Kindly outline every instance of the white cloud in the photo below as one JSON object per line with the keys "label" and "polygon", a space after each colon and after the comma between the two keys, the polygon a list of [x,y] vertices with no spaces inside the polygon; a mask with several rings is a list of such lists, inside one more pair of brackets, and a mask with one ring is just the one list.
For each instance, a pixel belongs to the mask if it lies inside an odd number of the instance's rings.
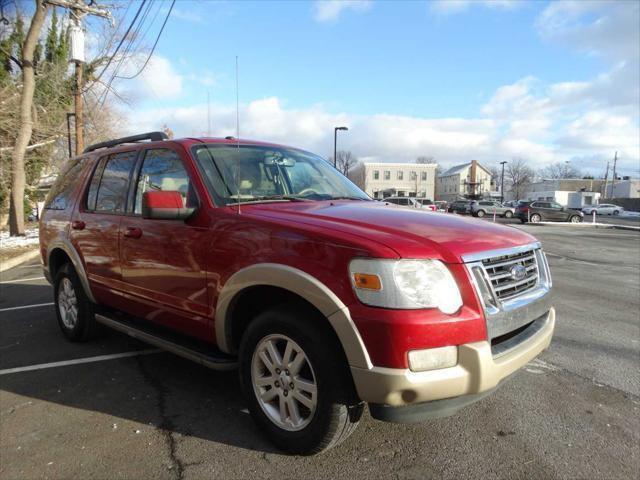
{"label": "white cloud", "polygon": [[332,22],[337,20],[343,12],[349,10],[361,13],[370,10],[372,1],[368,0],[317,0],[314,5],[314,16],[315,20],[322,23],[327,22]]}
{"label": "white cloud", "polygon": [[[132,81],[125,79],[116,79],[113,84],[113,87],[124,92],[126,96],[135,97],[142,100],[149,97],[164,98],[177,98],[181,96],[183,89],[183,76],[174,69],[170,61],[164,57],[159,55],[153,55],[144,69],[141,74]],[[147,54],[137,54],[123,64],[117,75],[124,77],[135,75],[142,67],[147,57]]]}
{"label": "white cloud", "polygon": [[523,4],[522,0],[435,0],[430,3],[430,8],[433,13],[440,15],[451,15],[463,12],[474,6],[480,6],[498,9],[508,10],[517,8]]}

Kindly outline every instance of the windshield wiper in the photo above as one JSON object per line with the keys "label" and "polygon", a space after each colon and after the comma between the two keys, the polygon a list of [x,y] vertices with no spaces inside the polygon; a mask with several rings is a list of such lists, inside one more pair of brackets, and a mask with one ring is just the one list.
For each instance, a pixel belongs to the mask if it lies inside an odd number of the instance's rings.
{"label": "windshield wiper", "polygon": [[228,202],[227,205],[230,206],[235,205],[238,203],[244,204],[245,203],[257,203],[265,201],[285,201],[300,202],[311,201],[299,197],[288,195],[265,195],[261,196],[246,197],[241,199],[240,198],[240,202]]}
{"label": "windshield wiper", "polygon": [[366,201],[370,201],[370,200],[365,198],[353,196],[332,196],[328,199],[333,200],[351,200]]}

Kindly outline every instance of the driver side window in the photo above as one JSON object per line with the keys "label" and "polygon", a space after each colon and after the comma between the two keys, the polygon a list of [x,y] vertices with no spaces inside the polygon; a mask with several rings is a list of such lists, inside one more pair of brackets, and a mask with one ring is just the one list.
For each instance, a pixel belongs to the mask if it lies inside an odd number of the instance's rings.
{"label": "driver side window", "polygon": [[146,151],[143,163],[139,173],[136,191],[134,213],[140,215],[142,210],[142,197],[145,191],[177,191],[181,194],[184,207],[197,207],[198,201],[194,190],[187,173],[181,160],[177,153],[168,149],[154,149]]}

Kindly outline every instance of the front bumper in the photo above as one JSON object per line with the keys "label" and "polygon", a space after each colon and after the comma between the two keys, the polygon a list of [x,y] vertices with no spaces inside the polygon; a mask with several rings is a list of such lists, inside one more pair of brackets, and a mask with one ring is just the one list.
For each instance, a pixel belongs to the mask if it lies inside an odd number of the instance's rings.
{"label": "front bumper", "polygon": [[[501,381],[521,368],[536,357],[550,345],[555,325],[555,310],[552,306],[544,316],[540,319],[534,333],[508,350],[495,353],[489,341],[469,343],[458,346],[458,364],[454,367],[423,372],[414,372],[408,369],[396,369],[381,367],[366,369],[351,367],[351,371],[358,394],[361,399],[371,404],[372,415],[383,420],[398,421],[418,421],[425,418],[450,415],[459,409],[481,398],[497,387]],[[426,406],[425,402],[435,402]]]}

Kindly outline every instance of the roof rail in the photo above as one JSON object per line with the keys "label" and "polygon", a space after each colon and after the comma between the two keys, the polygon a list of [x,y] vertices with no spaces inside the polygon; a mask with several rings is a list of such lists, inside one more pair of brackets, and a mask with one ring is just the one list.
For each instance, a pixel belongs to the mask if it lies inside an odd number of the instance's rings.
{"label": "roof rail", "polygon": [[84,149],[83,153],[87,153],[102,148],[107,148],[126,143],[132,143],[142,141],[144,140],[157,141],[167,140],[169,138],[167,134],[161,131],[156,131],[132,136],[124,137],[91,145]]}

